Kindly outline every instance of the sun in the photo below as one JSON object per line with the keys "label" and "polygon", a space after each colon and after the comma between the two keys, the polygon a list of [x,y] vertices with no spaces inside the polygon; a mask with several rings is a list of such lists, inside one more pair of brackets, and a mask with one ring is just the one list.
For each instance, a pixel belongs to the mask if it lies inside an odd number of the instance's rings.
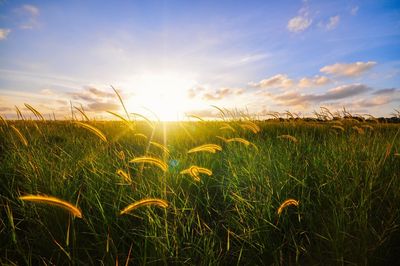
{"label": "sun", "polygon": [[161,121],[175,121],[184,119],[185,113],[189,112],[197,104],[192,101],[194,100],[187,97],[187,90],[197,83],[193,80],[174,73],[165,73],[161,74],[149,74],[143,75],[133,81],[133,96],[131,96],[127,103],[128,109],[135,112],[143,112],[143,110],[149,110],[157,116]]}

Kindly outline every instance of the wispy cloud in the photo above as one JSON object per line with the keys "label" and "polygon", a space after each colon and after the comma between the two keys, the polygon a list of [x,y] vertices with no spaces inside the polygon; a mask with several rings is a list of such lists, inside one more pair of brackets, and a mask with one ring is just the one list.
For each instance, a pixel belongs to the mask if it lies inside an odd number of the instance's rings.
{"label": "wispy cloud", "polygon": [[262,81],[256,82],[250,82],[249,85],[256,88],[285,88],[289,87],[293,85],[293,82],[287,75],[283,74],[278,74],[269,78],[261,80]]}
{"label": "wispy cloud", "polygon": [[338,15],[334,16],[333,16],[329,18],[329,22],[327,23],[326,28],[327,30],[331,30],[335,29],[338,25],[340,21],[340,16]]}
{"label": "wispy cloud", "polygon": [[369,62],[365,62],[345,63],[337,63],[332,65],[328,65],[321,68],[320,71],[326,74],[329,74],[337,76],[342,76],[353,77],[358,76],[372,68],[372,67],[376,65],[376,62],[370,61]]}
{"label": "wispy cloud", "polygon": [[400,89],[398,88],[386,88],[388,89],[383,89],[375,91],[373,94],[376,95],[391,95],[398,94],[399,97],[400,95]]}
{"label": "wispy cloud", "polygon": [[0,28],[0,41],[3,40],[7,39],[7,37],[11,31],[10,29]]}
{"label": "wispy cloud", "polygon": [[359,8],[359,6],[355,6],[350,9],[350,14],[354,16],[357,15]]}
{"label": "wispy cloud", "polygon": [[311,87],[322,86],[331,83],[331,81],[328,77],[315,75],[317,76],[315,76],[310,78],[306,77],[303,78],[299,80],[298,85],[300,88],[304,88]]}
{"label": "wispy cloud", "polygon": [[118,110],[120,106],[117,102],[116,97],[114,93],[105,91],[97,88],[93,86],[85,86],[81,91],[77,92],[69,93],[73,99],[79,101],[83,101],[84,104],[87,110],[92,111]]}
{"label": "wispy cloud", "polygon": [[15,9],[15,11],[19,18],[19,27],[22,29],[33,29],[38,27],[39,25],[38,18],[40,14],[40,12],[39,8],[33,5],[25,4]]}
{"label": "wispy cloud", "polygon": [[308,18],[304,16],[296,16],[289,20],[287,27],[288,30],[292,32],[301,32],[307,29],[312,23],[312,19]]}
{"label": "wispy cloud", "polygon": [[294,91],[276,95],[272,94],[266,94],[270,97],[277,102],[282,105],[291,106],[301,106],[305,107],[312,103],[318,104],[322,102],[343,99],[364,93],[371,90],[371,88],[365,85],[361,84],[347,84],[349,85],[344,85],[333,88],[324,93],[320,94],[302,94],[298,92]]}
{"label": "wispy cloud", "polygon": [[312,19],[310,18],[309,17],[309,13],[307,5],[307,2],[303,2],[304,6],[298,11],[298,16],[296,16],[292,18],[288,21],[287,28],[289,31],[298,33],[303,31],[310,27],[312,23]]}

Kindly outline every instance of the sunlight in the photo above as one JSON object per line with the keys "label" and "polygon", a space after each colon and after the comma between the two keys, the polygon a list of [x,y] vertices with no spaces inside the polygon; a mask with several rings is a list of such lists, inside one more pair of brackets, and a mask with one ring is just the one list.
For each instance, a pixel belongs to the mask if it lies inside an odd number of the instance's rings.
{"label": "sunlight", "polygon": [[165,121],[174,121],[183,119],[186,112],[190,111],[193,106],[193,101],[187,97],[187,89],[188,89],[197,83],[193,80],[182,77],[175,73],[170,73],[166,74],[161,74],[157,75],[149,74],[144,75],[135,81],[135,87],[133,91],[134,95],[128,100],[127,104],[128,110],[140,113],[143,112],[143,109],[148,109],[157,115],[160,120]]}

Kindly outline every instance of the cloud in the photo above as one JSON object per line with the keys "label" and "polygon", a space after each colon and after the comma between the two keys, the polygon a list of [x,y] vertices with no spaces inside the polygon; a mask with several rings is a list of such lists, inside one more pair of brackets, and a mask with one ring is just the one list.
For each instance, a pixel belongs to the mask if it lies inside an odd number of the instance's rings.
{"label": "cloud", "polygon": [[203,86],[197,85],[199,86],[196,86],[192,88],[190,88],[187,92],[188,97],[192,99],[193,98],[197,97],[200,93],[206,90]]}
{"label": "cloud", "polygon": [[93,95],[94,95],[98,97],[102,97],[111,98],[115,97],[115,94],[114,93],[102,91],[94,87],[93,87],[89,86],[91,87],[86,87],[89,92]]}
{"label": "cloud", "polygon": [[354,102],[353,105],[357,107],[371,107],[383,105],[384,105],[396,100],[389,96],[385,96],[381,95],[372,98],[359,100]]}
{"label": "cloud", "polygon": [[256,83],[252,82],[249,83],[250,86],[257,88],[285,88],[289,87],[293,85],[293,81],[290,79],[289,79],[287,75],[283,74],[278,74],[276,75],[266,79],[264,79]]}
{"label": "cloud", "polygon": [[383,89],[375,91],[373,94],[376,95],[391,95],[400,93],[400,89],[396,88],[386,88],[388,89]]}
{"label": "cloud", "polygon": [[341,16],[337,15],[329,18],[329,22],[327,23],[326,28],[328,30],[332,30],[336,28],[339,23],[340,19],[340,17]]}
{"label": "cloud", "polygon": [[305,30],[312,24],[312,20],[308,18],[305,16],[296,16],[289,20],[288,24],[287,25],[287,29],[292,32],[301,32]]}
{"label": "cloud", "polygon": [[314,87],[318,86],[322,86],[330,83],[331,81],[330,79],[324,76],[320,76],[316,75],[316,76],[309,78],[306,77],[299,80],[298,85],[300,88]]}
{"label": "cloud", "polygon": [[11,31],[12,30],[8,29],[0,28],[0,41],[3,40],[7,39],[7,37]]}
{"label": "cloud", "polygon": [[343,99],[364,93],[371,90],[371,88],[365,85],[361,84],[349,84],[336,87],[329,90],[325,93],[319,94],[302,94],[296,91],[287,92],[282,94],[276,95],[270,94],[272,93],[266,94],[274,100],[278,101],[281,105],[300,106],[307,106],[311,103],[320,103],[326,101],[331,101],[336,100]]}
{"label": "cloud", "polygon": [[225,88],[221,88],[211,92],[207,92],[203,94],[203,99],[206,100],[220,100],[232,95],[239,95],[243,93],[244,91],[244,90],[240,88],[240,89]]}
{"label": "cloud", "polygon": [[13,109],[9,107],[1,107],[0,105],[0,112],[12,111]]}
{"label": "cloud", "polygon": [[338,76],[342,76],[353,77],[358,76],[370,69],[375,65],[376,65],[376,62],[372,61],[368,61],[370,62],[366,62],[344,63],[338,63],[331,65],[325,66],[320,69],[320,72],[322,72],[326,74],[330,74]]}
{"label": "cloud", "polygon": [[15,11],[19,18],[19,27],[22,29],[33,29],[38,27],[39,25],[38,18],[40,14],[40,12],[39,8],[33,5],[26,4],[14,10]]}
{"label": "cloud", "polygon": [[103,111],[105,110],[116,111],[119,109],[120,105],[116,103],[110,102],[94,102],[87,105],[87,109],[90,111]]}
{"label": "cloud", "polygon": [[357,15],[359,8],[359,6],[355,6],[351,8],[350,13],[350,14],[354,16]]}

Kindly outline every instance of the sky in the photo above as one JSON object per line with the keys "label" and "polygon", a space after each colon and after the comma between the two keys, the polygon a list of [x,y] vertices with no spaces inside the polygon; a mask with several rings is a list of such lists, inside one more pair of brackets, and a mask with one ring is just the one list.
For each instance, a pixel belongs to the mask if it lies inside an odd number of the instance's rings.
{"label": "sky", "polygon": [[302,0],[274,1],[74,1],[34,1],[0,0],[0,115],[11,119],[16,117],[15,105],[29,115],[23,103],[28,103],[42,113],[63,119],[71,116],[71,106],[84,109],[91,117],[106,118],[109,111],[124,113],[111,85],[118,90],[129,112],[152,113],[164,120],[184,119],[188,113],[204,117],[216,117],[217,111],[212,105],[265,118],[270,112],[290,112],[309,117],[321,107],[327,107],[333,112],[345,109],[355,114],[370,114],[376,116],[389,116],[400,108],[400,1],[366,1],[346,0],[330,1]]}

